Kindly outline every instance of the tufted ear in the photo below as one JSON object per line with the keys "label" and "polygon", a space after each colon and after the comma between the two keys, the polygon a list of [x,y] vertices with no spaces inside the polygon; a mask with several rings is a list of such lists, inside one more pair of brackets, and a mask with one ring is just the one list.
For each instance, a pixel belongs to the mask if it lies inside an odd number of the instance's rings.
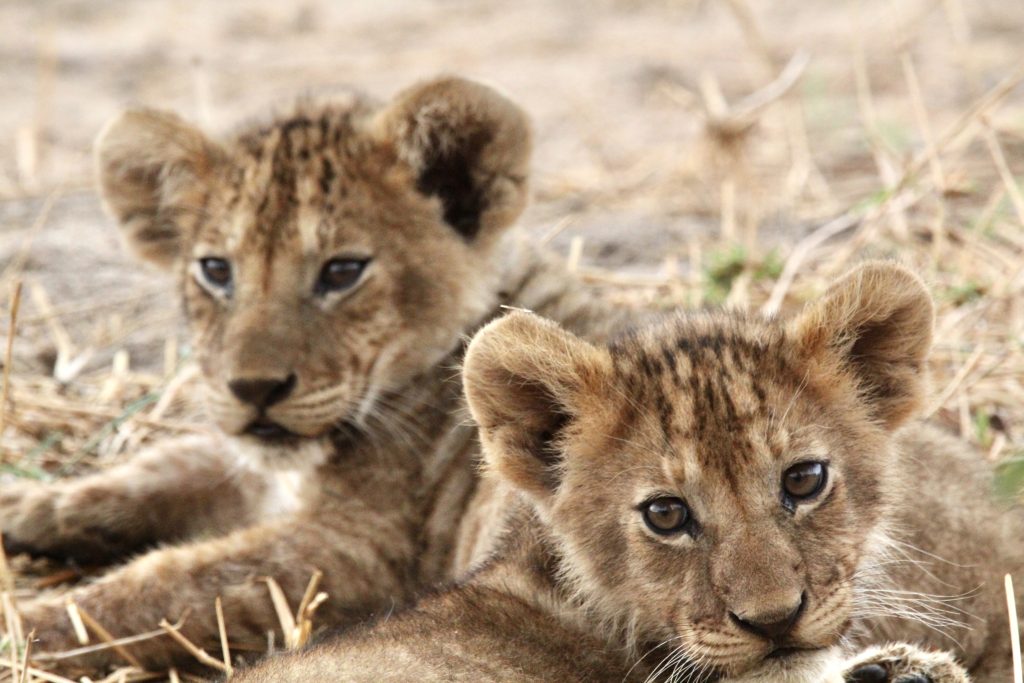
{"label": "tufted ear", "polygon": [[927,386],[926,360],[931,347],[934,319],[934,304],[922,280],[910,270],[892,263],[872,262],[858,267],[830,287],[823,298],[809,305],[790,325],[792,336],[804,357],[837,360],[842,368],[852,374],[873,416],[891,430],[912,416],[922,402]]}
{"label": "tufted ear", "polygon": [[449,77],[426,82],[402,92],[377,116],[377,132],[395,145],[400,158],[412,167],[419,191],[440,201],[445,221],[467,240],[487,239],[508,226],[521,214],[526,201],[531,139],[528,118],[518,106],[488,86],[460,78]]}
{"label": "tufted ear", "polygon": [[486,466],[512,485],[540,499],[546,498],[557,486],[561,471],[562,442],[573,417],[588,411],[592,402],[600,400],[602,380],[610,371],[611,361],[607,351],[589,344],[551,322],[526,312],[513,312],[483,328],[473,339],[468,347],[463,370],[463,381],[470,410],[479,427]]}
{"label": "tufted ear", "polygon": [[107,210],[119,222],[125,242],[138,256],[163,268],[170,268],[178,258],[181,246],[181,235],[177,218],[195,202],[189,195],[196,192],[222,159],[222,151],[198,130],[174,114],[152,110],[139,109],[124,112],[108,124],[97,138],[95,145],[96,166],[100,192]]}

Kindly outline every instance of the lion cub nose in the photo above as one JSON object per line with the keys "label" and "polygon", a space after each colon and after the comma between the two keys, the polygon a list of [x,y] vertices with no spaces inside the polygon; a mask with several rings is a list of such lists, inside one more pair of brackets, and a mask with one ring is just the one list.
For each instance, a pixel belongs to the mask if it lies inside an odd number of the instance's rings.
{"label": "lion cub nose", "polygon": [[236,379],[228,382],[228,386],[232,393],[241,401],[252,405],[258,408],[267,408],[287,398],[292,392],[296,383],[296,378],[295,374],[290,374],[286,379],[269,379],[265,378],[251,379]]}
{"label": "lion cub nose", "polygon": [[799,602],[793,605],[763,611],[755,615],[745,615],[741,617],[730,611],[730,617],[735,624],[744,630],[772,641],[778,641],[792,631],[799,619],[804,609],[805,603],[805,595],[801,594]]}

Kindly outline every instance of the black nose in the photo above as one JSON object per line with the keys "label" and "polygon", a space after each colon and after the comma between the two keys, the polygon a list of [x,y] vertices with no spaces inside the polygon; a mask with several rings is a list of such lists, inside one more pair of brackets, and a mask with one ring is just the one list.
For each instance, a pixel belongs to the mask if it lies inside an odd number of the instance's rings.
{"label": "black nose", "polygon": [[228,386],[232,393],[241,401],[260,408],[267,408],[287,398],[295,388],[296,376],[291,373],[286,379],[268,379],[264,378],[252,379],[238,379],[229,381]]}
{"label": "black nose", "polygon": [[799,603],[791,608],[785,608],[769,613],[745,618],[741,618],[730,611],[730,617],[735,624],[744,630],[772,641],[779,641],[793,629],[800,617],[805,607],[805,595],[801,595]]}

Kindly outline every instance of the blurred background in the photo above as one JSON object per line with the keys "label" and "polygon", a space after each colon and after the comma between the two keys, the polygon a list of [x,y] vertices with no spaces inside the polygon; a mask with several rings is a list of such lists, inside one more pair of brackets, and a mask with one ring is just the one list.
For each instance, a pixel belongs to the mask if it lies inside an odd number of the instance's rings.
{"label": "blurred background", "polygon": [[[1007,0],[386,0],[364,1],[2,0],[0,11],[0,350],[5,355],[0,443],[0,477],[53,477],[112,462],[159,434],[206,429],[187,396],[189,352],[171,280],[127,259],[94,191],[89,145],[103,124],[128,104],[172,109],[217,134],[301,96],[359,89],[383,100],[416,80],[448,71],[496,84],[532,113],[535,124],[534,200],[521,224],[609,295],[644,305],[730,305],[783,312],[820,293],[826,282],[865,256],[898,257],[924,273],[941,305],[932,413],[1002,465],[1001,487],[1013,496],[1024,479],[1024,362],[1021,346],[1024,317],[1024,203],[1016,178],[1024,169],[1024,3]],[[22,291],[13,328],[10,296],[18,282]]]}

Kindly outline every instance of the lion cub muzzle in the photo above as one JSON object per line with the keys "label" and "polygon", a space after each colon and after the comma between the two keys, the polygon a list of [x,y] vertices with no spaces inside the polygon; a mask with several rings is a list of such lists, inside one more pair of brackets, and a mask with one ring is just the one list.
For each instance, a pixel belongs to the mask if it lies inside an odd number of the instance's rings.
{"label": "lion cub muzzle", "polygon": [[232,394],[240,401],[251,406],[259,411],[259,417],[245,428],[245,433],[261,439],[272,439],[293,436],[289,431],[266,416],[267,409],[285,400],[294,390],[296,383],[296,375],[292,373],[283,379],[236,379],[228,381],[228,386]]}
{"label": "lion cub muzzle", "polygon": [[802,592],[796,604],[788,604],[741,616],[733,611],[729,612],[730,620],[742,630],[768,640],[777,645],[782,643],[787,635],[791,632],[804,611],[806,604],[806,595]]}
{"label": "lion cub muzzle", "polygon": [[255,379],[235,379],[228,382],[229,389],[236,398],[261,410],[269,407],[287,398],[292,392],[296,383],[296,375],[292,373],[283,379],[269,379],[265,378]]}

